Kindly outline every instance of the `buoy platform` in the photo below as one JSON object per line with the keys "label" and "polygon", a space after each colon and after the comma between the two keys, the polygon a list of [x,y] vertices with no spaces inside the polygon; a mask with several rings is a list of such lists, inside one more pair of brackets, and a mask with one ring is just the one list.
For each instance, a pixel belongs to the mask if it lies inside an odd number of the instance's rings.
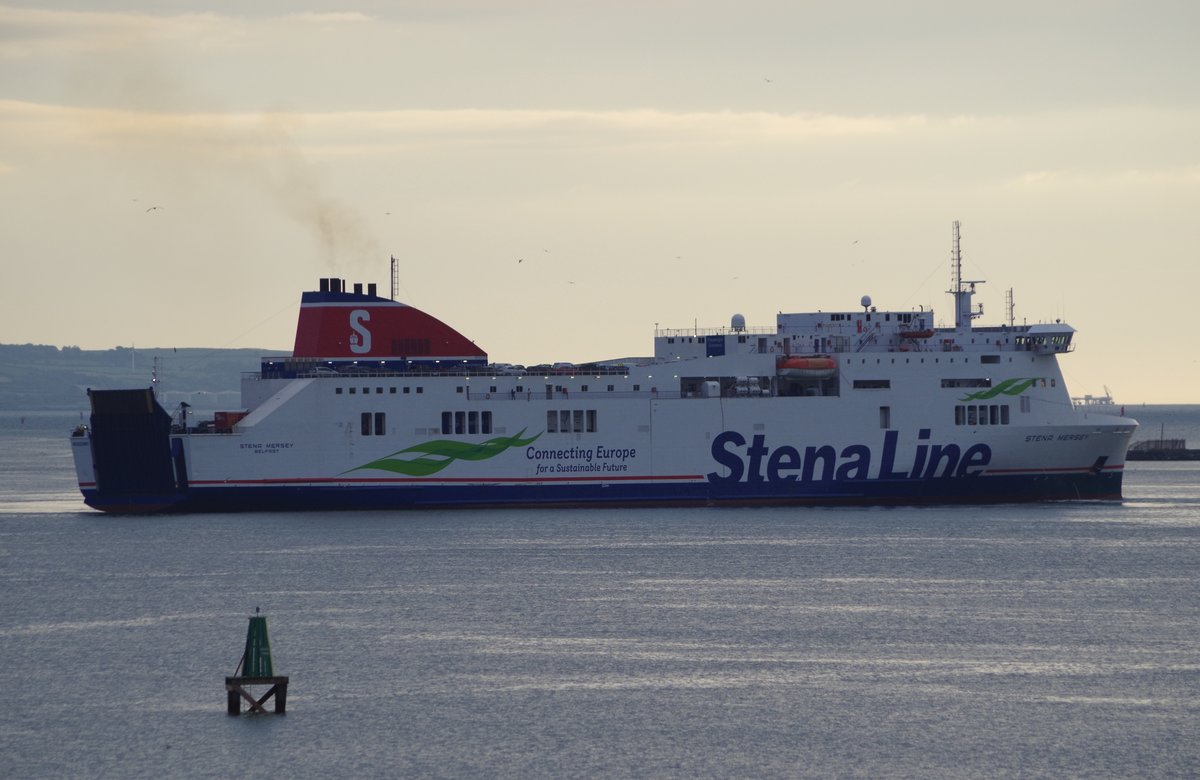
{"label": "buoy platform", "polygon": [[[227,694],[227,714],[240,716],[242,700],[249,704],[249,712],[267,714],[265,704],[273,698],[275,714],[285,714],[288,682],[288,676],[275,676],[265,617],[257,614],[249,618],[245,650],[234,675],[225,678],[225,687]],[[260,698],[248,691],[246,687],[268,685],[269,689]]]}

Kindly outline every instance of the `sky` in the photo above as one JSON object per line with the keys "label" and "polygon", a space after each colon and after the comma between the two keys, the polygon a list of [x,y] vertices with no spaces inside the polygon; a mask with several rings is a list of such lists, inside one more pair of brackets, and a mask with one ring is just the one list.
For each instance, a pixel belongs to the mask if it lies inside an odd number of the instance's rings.
{"label": "sky", "polygon": [[1163,0],[946,1],[472,0],[337,3],[48,0],[0,9],[0,343],[84,347],[244,347],[290,351],[301,293],[329,275],[390,289],[390,256],[399,260],[398,298],[448,322],[502,363],[579,362],[651,354],[654,328],[720,328],[741,312],[749,325],[773,326],[777,311],[853,311],[866,293],[880,310],[935,309],[940,325],[950,323],[951,224],[961,220],[964,277],[979,280],[980,324],[1000,324],[1011,289],[1017,322],[1067,321],[1078,330],[1075,351],[1061,360],[1072,395],[1111,391],[1120,403],[1200,403],[1200,358],[1193,339],[1200,251],[1200,3]]}

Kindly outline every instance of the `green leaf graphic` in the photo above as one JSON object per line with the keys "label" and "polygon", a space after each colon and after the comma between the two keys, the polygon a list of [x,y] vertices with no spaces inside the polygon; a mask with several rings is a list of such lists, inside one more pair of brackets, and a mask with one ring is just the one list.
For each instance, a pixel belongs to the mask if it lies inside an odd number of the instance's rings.
{"label": "green leaf graphic", "polygon": [[[408,447],[393,454],[352,469],[344,473],[366,469],[384,470],[415,477],[429,476],[442,470],[457,460],[479,461],[494,457],[513,447],[523,446],[531,443],[540,437],[541,433],[527,439],[521,439],[526,429],[522,429],[519,433],[512,436],[494,438],[477,444],[448,440],[433,440]],[[401,459],[396,456],[419,452],[419,458]]]}
{"label": "green leaf graphic", "polygon": [[1012,396],[1017,396],[1029,389],[1039,378],[1032,378],[1026,379],[1014,378],[1005,381],[990,389],[965,395],[961,400],[965,401],[974,400],[988,400],[996,397],[1001,394]]}

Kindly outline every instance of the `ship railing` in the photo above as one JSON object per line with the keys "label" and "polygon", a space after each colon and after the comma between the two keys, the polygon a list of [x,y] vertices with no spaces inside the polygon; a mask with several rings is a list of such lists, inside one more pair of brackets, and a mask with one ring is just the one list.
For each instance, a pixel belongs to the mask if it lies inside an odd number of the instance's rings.
{"label": "ship railing", "polygon": [[656,328],[654,333],[655,337],[670,337],[674,338],[687,337],[722,336],[737,335],[778,335],[778,328],[771,326],[755,326],[736,329],[726,326],[714,328],[710,327],[702,328]]}
{"label": "ship railing", "polygon": [[555,369],[545,372],[538,372],[491,371],[479,369],[465,369],[434,371],[359,370],[347,371],[324,370],[302,371],[242,372],[241,376],[245,380],[256,381],[266,379],[313,378],[320,379],[399,378],[435,378],[458,377],[533,379],[575,378],[595,376],[601,377],[629,376],[629,368],[589,368],[585,370]]}

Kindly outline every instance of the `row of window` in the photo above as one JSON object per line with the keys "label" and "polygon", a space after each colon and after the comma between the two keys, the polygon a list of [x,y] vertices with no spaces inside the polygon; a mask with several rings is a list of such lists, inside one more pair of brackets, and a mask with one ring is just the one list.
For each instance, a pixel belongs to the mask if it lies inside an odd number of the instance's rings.
{"label": "row of window", "polygon": [[546,427],[547,433],[597,432],[597,410],[576,410],[548,410]]}
{"label": "row of window", "polygon": [[362,436],[377,435],[385,435],[386,431],[386,413],[382,412],[362,412],[360,419],[360,431]]}
{"label": "row of window", "polygon": [[[981,355],[978,362],[982,364],[997,364],[1001,362],[1000,355]],[[957,358],[948,358],[948,363],[954,364],[957,361],[965,364],[971,362],[971,357],[961,356]],[[926,363],[926,357],[905,357],[903,359],[905,364],[910,364],[915,360],[920,364]],[[936,364],[940,364],[941,357],[934,357],[930,360]],[[896,364],[898,359],[892,356],[889,360],[891,364]],[[860,364],[867,364],[868,358],[860,358]],[[882,364],[883,358],[875,358],[876,364]],[[852,364],[853,358],[849,358],[845,361],[847,365]],[[1011,356],[1007,362],[1012,362]]]}
{"label": "row of window", "polygon": [[[363,395],[371,394],[373,389],[375,394],[384,394],[386,388],[380,387],[373,388],[365,386],[360,389]],[[357,394],[360,388],[356,387],[348,387],[348,394]],[[389,394],[397,394],[397,387],[392,386],[386,389]],[[402,388],[404,394],[409,394],[413,391],[411,387],[406,386]],[[335,394],[343,394],[344,387],[335,387]],[[419,386],[415,388],[415,394],[423,394],[423,387]]]}
{"label": "row of window", "polygon": [[458,411],[452,412],[444,410],[441,414],[441,433],[446,434],[491,434],[493,430],[493,417],[491,411],[472,411],[468,412]]}
{"label": "row of window", "polygon": [[[554,393],[569,393],[570,388],[564,385],[556,385],[546,384],[545,389],[546,397],[551,398]],[[469,397],[479,398],[480,389],[472,392],[471,388],[464,386],[457,386],[455,391],[461,394],[465,393]],[[506,391],[513,398],[526,393],[526,386],[517,384],[512,390]],[[589,392],[591,387],[587,384],[583,384],[578,387],[578,392]],[[488,386],[487,394],[493,394],[498,392],[497,386]],[[616,392],[615,384],[609,384],[605,387],[607,392]],[[640,391],[640,384],[635,384],[631,386],[634,392]],[[533,388],[529,388],[529,393],[534,392]]]}
{"label": "row of window", "polygon": [[[941,379],[941,388],[992,388],[992,380],[985,378],[956,378],[952,379]],[[890,389],[890,380],[884,379],[864,379],[862,380],[853,380],[852,385],[854,389]],[[1047,379],[1041,379],[1036,381],[1043,388],[1047,386]],[[1056,387],[1056,379],[1052,378],[1048,381],[1050,387]]]}
{"label": "row of window", "polygon": [[1008,404],[993,405],[955,405],[955,424],[972,426],[1003,425],[1010,425],[1010,408]]}

